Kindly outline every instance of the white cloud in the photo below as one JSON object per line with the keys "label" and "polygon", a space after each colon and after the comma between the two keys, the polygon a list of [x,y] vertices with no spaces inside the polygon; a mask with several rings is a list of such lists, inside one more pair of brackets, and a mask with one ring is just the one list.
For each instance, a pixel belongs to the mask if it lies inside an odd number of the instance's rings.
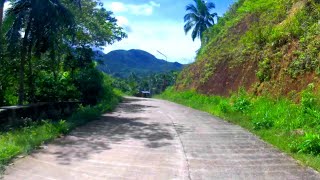
{"label": "white cloud", "polygon": [[149,4],[155,7],[160,7],[160,3],[157,3],[153,1],[148,2],[151,3]]}
{"label": "white cloud", "polygon": [[117,24],[122,27],[130,25],[129,24],[129,22],[127,18],[123,16],[117,16],[115,17],[117,20]]}
{"label": "white cloud", "polygon": [[121,41],[105,48],[105,53],[112,51],[112,50],[123,49],[127,50],[132,49],[139,49],[147,51],[156,56],[157,58],[166,59],[160,54],[156,51],[160,51],[168,57],[168,61],[177,61],[181,63],[189,63],[193,62],[196,55],[196,51],[200,48],[200,40],[193,42],[190,35],[186,36],[183,30],[183,23],[169,22],[161,22],[161,24],[153,22],[138,22],[136,23],[132,22],[131,26],[134,27],[133,32],[128,34],[128,38]]}
{"label": "white cloud", "polygon": [[123,16],[118,16],[114,17],[117,19],[117,24],[124,29],[126,33],[128,33],[132,32],[132,28],[130,27],[129,22],[127,18]]}
{"label": "white cloud", "polygon": [[4,15],[8,9],[12,7],[12,4],[9,2],[5,2],[4,5]]}
{"label": "white cloud", "polygon": [[114,13],[127,12],[136,15],[140,15],[149,16],[153,14],[153,12],[154,8],[159,7],[160,7],[160,4],[153,1],[150,1],[150,2],[143,4],[126,4],[119,2],[113,2],[107,7],[111,9],[111,11],[116,12]]}
{"label": "white cloud", "polygon": [[128,11],[128,10],[123,3],[119,2],[112,2],[110,5],[111,10],[116,13],[119,12],[123,12]]}
{"label": "white cloud", "polygon": [[[157,13],[157,17],[154,13],[155,9],[160,7],[161,5],[154,0],[150,0],[146,3],[142,4],[126,3],[122,3],[121,0],[116,0],[112,3],[105,3],[107,8],[114,12],[118,21],[118,25],[124,28],[128,35],[128,38],[104,48],[104,52],[107,53],[113,50],[124,49],[124,50],[137,49],[145,50],[160,59],[164,59],[166,58],[157,51],[159,51],[168,57],[168,61],[177,61],[185,64],[193,62],[196,56],[196,52],[200,47],[200,40],[192,41],[191,35],[185,35],[183,28],[184,24],[181,18],[174,21],[160,18]],[[149,16],[145,18],[136,18],[137,15]],[[136,2],[135,0],[130,2]]]}
{"label": "white cloud", "polygon": [[130,10],[129,12],[135,15],[143,15],[148,16],[152,15],[153,11],[153,6],[152,6],[148,4],[144,4],[142,5],[128,5],[128,6]]}

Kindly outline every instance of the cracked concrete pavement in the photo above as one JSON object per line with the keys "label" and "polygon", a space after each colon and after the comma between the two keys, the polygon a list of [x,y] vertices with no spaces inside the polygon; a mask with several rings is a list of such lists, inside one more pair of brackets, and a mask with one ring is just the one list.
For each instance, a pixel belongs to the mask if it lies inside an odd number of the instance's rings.
{"label": "cracked concrete pavement", "polygon": [[298,165],[296,161],[265,143],[255,136],[238,126],[230,124],[211,115],[163,100],[146,99],[127,97],[123,103],[112,113],[105,114],[98,120],[89,123],[85,126],[79,127],[67,136],[56,140],[49,144],[45,148],[36,151],[29,156],[15,160],[13,165],[6,168],[4,180],[38,180],[97,179],[161,179],[165,180],[170,179],[251,179],[255,180],[264,179],[276,180],[291,179],[320,179],[320,175],[312,169]]}

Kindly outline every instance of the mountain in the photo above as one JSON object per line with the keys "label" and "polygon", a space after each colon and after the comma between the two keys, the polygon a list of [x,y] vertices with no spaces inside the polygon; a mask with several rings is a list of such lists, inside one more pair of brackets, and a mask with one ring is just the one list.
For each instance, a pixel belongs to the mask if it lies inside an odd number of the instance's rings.
{"label": "mountain", "polygon": [[177,62],[171,63],[173,62],[168,62],[164,60],[158,59],[153,55],[145,51],[139,50],[128,50],[130,51],[122,50],[116,50],[105,54],[100,51],[96,51],[95,59],[99,62],[98,69],[104,72],[112,75],[116,77],[124,78],[128,77],[131,73],[135,73],[137,75],[143,76],[148,75],[154,73],[159,73],[173,71],[179,71],[183,69],[183,65]]}
{"label": "mountain", "polygon": [[226,96],[242,87],[248,91],[258,95],[267,94],[275,96],[284,96],[297,97],[301,91],[307,88],[309,84],[319,90],[320,85],[320,12],[320,0],[238,0],[221,19],[220,17],[218,23],[205,32],[202,42],[202,46],[197,55],[196,62],[184,69],[177,82],[177,88],[181,90],[194,89],[201,93]]}

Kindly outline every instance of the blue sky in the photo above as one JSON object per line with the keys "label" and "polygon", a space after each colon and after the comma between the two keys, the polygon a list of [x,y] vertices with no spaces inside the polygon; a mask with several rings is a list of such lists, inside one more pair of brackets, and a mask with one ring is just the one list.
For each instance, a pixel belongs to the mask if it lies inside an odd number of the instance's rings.
{"label": "blue sky", "polygon": [[[106,9],[113,11],[118,20],[118,24],[124,28],[127,32],[128,38],[112,45],[107,46],[104,51],[106,53],[118,49],[123,49],[127,50],[132,49],[141,49],[149,52],[159,58],[166,59],[156,51],[160,51],[168,57],[168,61],[177,61],[181,63],[190,63],[194,61],[195,55],[195,51],[200,48],[200,40],[192,41],[190,34],[185,35],[183,28],[184,24],[183,19],[185,12],[185,6],[194,2],[191,0],[175,0],[177,1],[168,0],[102,0]],[[220,16],[226,12],[228,8],[235,0],[215,0],[216,8],[213,12],[217,12]]]}
{"label": "blue sky", "polygon": [[[112,45],[109,45],[104,48],[104,52],[107,53],[113,50],[122,49],[126,50],[133,49],[139,49],[147,51],[152,54],[161,59],[165,59],[166,58],[157,51],[159,51],[168,57],[168,61],[177,61],[185,64],[193,62],[196,54],[195,52],[200,48],[200,42],[198,39],[193,42],[190,34],[185,35],[183,28],[184,25],[183,18],[185,14],[185,8],[187,4],[193,3],[193,0],[132,0],[101,0],[107,10],[113,11],[115,16],[118,20],[118,24],[125,29],[128,35],[128,38],[116,43]],[[213,12],[217,12],[221,17],[226,12],[232,3],[237,0],[210,0],[216,4],[216,8]],[[11,5],[7,2],[5,5],[5,10]]]}

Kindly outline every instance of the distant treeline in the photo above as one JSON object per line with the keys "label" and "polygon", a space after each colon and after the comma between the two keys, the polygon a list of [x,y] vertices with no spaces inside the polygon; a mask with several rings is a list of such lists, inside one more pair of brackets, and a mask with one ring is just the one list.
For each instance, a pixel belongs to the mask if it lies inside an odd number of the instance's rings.
{"label": "distant treeline", "polygon": [[134,73],[131,73],[131,74],[128,78],[124,79],[115,79],[113,82],[113,86],[118,89],[119,89],[126,94],[131,95],[137,95],[142,91],[149,91],[153,95],[162,93],[167,87],[172,86],[174,85],[179,72],[177,71],[170,71],[172,72],[164,73],[160,73],[152,74],[148,76],[139,76]]}

